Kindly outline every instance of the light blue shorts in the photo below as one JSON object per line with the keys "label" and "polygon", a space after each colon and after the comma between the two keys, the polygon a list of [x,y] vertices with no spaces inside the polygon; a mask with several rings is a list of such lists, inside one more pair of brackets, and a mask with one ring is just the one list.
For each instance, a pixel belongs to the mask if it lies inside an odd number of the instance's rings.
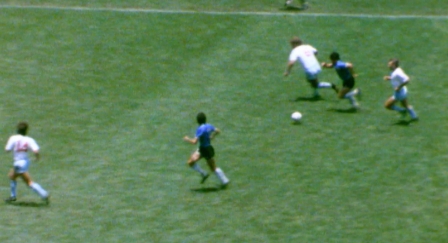
{"label": "light blue shorts", "polygon": [[406,99],[407,97],[407,89],[403,88],[402,87],[399,91],[395,91],[393,95],[393,99],[397,101],[401,101]]}
{"label": "light blue shorts", "polygon": [[19,160],[14,162],[14,172],[17,174],[21,174],[27,172],[30,164],[30,161],[28,160]]}

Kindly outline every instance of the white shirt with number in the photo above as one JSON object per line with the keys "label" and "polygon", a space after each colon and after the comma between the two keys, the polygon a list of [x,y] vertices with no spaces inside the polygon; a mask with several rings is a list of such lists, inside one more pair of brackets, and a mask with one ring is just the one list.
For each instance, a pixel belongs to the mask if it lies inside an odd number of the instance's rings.
{"label": "white shirt with number", "polygon": [[[390,79],[391,85],[394,87],[392,88],[396,88],[402,84],[408,81],[409,79],[409,78],[402,69],[398,67],[391,73]],[[405,85],[403,88],[404,89],[406,89]]]}
{"label": "white shirt with number", "polygon": [[7,151],[11,151],[12,149],[13,153],[14,161],[24,160],[28,160],[28,151],[30,150],[34,152],[38,152],[39,151],[39,147],[35,140],[33,138],[26,136],[21,135],[17,134],[19,135],[14,135],[10,137],[5,147],[6,152]]}
{"label": "white shirt with number", "polygon": [[309,45],[302,45],[295,47],[291,52],[289,57],[289,61],[293,62],[300,61],[300,62],[306,73],[316,74],[317,73],[321,71],[321,67],[315,55],[317,53],[317,49]]}

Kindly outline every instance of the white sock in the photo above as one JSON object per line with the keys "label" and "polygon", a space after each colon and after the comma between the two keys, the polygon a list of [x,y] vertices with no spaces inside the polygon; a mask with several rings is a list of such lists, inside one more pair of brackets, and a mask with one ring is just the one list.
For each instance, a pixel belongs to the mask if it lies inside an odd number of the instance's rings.
{"label": "white sock", "polygon": [[205,176],[208,174],[198,165],[200,164],[196,163],[194,165],[193,163],[192,169],[198,172],[203,176]]}
{"label": "white sock", "polygon": [[327,82],[319,82],[318,84],[318,88],[332,88],[332,84]]}
{"label": "white sock", "polygon": [[412,119],[416,119],[417,117],[417,115],[415,111],[412,106],[409,106],[407,109]]}
{"label": "white sock", "polygon": [[16,197],[16,193],[17,181],[13,180],[11,180],[10,183],[11,193],[11,197]]}
{"label": "white sock", "polygon": [[352,91],[347,93],[345,96],[346,97],[350,96],[354,96],[358,94],[359,92],[359,90],[357,89],[356,89],[352,90]]}
{"label": "white sock", "polygon": [[215,173],[220,180],[223,185],[227,184],[228,182],[229,184],[229,179],[225,176],[224,172],[219,168],[216,168]]}
{"label": "white sock", "polygon": [[352,91],[348,93],[343,97],[349,100],[351,105],[353,106],[357,106],[358,105],[354,96],[356,95],[356,92],[354,91]]}
{"label": "white sock", "polygon": [[43,189],[40,185],[34,182],[30,185],[30,186],[32,190],[39,194],[39,195],[41,198],[45,198],[48,197],[48,192]]}

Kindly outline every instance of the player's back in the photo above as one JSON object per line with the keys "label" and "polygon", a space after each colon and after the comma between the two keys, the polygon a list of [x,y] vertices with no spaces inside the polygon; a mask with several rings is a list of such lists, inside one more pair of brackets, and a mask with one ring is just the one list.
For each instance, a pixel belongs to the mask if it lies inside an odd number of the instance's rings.
{"label": "player's back", "polygon": [[14,135],[9,138],[9,139],[5,147],[5,150],[9,151],[13,151],[14,160],[16,161],[21,160],[27,160],[28,158],[28,151],[30,150],[36,153],[39,149],[39,147],[33,138],[27,136],[19,135]]}
{"label": "player's back", "polygon": [[199,146],[202,147],[207,147],[211,145],[211,141],[210,137],[213,131],[215,131],[215,127],[210,124],[203,124],[199,126],[196,132],[196,137],[198,137],[199,141]]}
{"label": "player's back", "polygon": [[306,72],[315,73],[321,70],[320,64],[319,63],[315,55],[318,51],[313,47],[309,45],[300,45],[293,49],[290,56],[290,61],[294,60],[299,61]]}

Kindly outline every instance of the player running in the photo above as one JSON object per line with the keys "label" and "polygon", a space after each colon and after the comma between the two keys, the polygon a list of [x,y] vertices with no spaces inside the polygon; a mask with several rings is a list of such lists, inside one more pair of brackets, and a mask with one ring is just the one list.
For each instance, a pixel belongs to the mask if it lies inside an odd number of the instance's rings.
{"label": "player running", "polygon": [[317,49],[316,49],[310,45],[304,44],[301,39],[297,37],[293,37],[290,41],[290,44],[292,48],[284,75],[285,77],[289,75],[294,64],[298,61],[300,62],[304,70],[307,81],[309,82],[314,91],[313,98],[318,98],[320,97],[318,89],[323,88],[332,88],[337,92],[336,86],[333,84],[325,82],[318,82],[318,75],[321,71],[321,67],[316,57],[317,53]]}
{"label": "player running", "polygon": [[[384,76],[384,80],[390,81],[394,89],[394,93],[391,97],[387,99],[384,105],[386,109],[392,110],[396,111],[400,113],[404,116],[409,113],[411,117],[411,121],[419,121],[416,113],[412,106],[408,103],[407,98],[407,85],[410,81],[410,79],[403,70],[399,66],[399,60],[394,58],[389,60],[388,65],[389,69],[392,71],[390,76]],[[403,107],[399,107],[394,104],[399,101]]]}
{"label": "player running", "polygon": [[355,97],[356,95],[360,94],[360,90],[357,88],[353,90],[353,88],[355,85],[355,77],[356,75],[353,68],[353,64],[346,62],[341,61],[339,53],[335,52],[331,52],[330,57],[331,63],[322,62],[321,66],[325,68],[334,68],[340,78],[343,82],[342,87],[339,91],[337,95],[339,99],[348,99],[350,103],[354,109],[359,109],[359,105]]}
{"label": "player running", "polygon": [[49,193],[45,190],[37,183],[32,181],[31,177],[28,171],[30,164],[30,160],[28,156],[28,151],[30,150],[34,153],[36,162],[39,160],[39,146],[33,138],[26,136],[28,128],[28,124],[25,122],[20,122],[17,126],[17,134],[10,137],[5,147],[6,152],[13,151],[14,164],[8,175],[10,179],[11,196],[5,200],[7,203],[11,202],[16,201],[16,191],[17,183],[16,179],[19,177],[34,191],[43,199],[46,204],[49,204]]}
{"label": "player running", "polygon": [[191,168],[200,173],[202,177],[201,184],[204,183],[209,176],[209,174],[204,171],[196,162],[202,158],[205,158],[210,169],[210,170],[214,172],[221,182],[223,189],[228,185],[230,181],[221,169],[217,167],[215,161],[214,156],[215,154],[213,146],[211,145],[211,141],[214,137],[220,133],[220,130],[212,125],[206,123],[206,116],[203,112],[197,113],[197,121],[199,125],[196,131],[196,134],[194,138],[190,138],[186,135],[183,139],[188,142],[192,144],[197,144],[199,141],[199,149],[192,153],[187,163]]}

